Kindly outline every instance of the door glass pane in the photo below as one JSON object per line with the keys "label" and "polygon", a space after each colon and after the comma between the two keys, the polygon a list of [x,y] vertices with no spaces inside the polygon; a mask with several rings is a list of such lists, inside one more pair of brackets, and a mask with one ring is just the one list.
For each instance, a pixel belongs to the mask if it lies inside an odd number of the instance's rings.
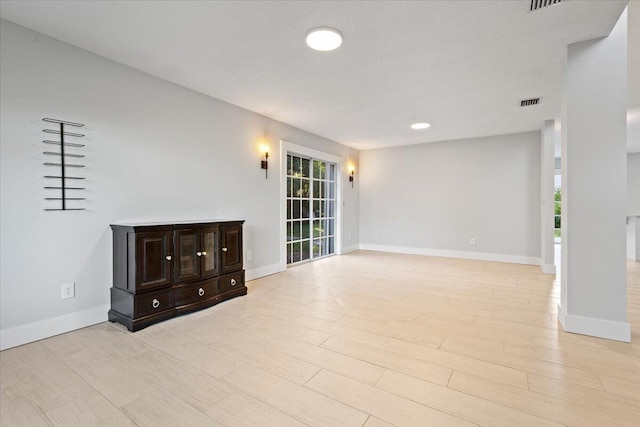
{"label": "door glass pane", "polygon": [[296,221],[292,223],[293,227],[293,240],[300,240],[301,236],[301,223],[298,221]]}
{"label": "door glass pane", "polygon": [[292,175],[297,177],[301,176],[301,158],[299,157],[293,157],[293,171]]}
{"label": "door glass pane", "polygon": [[329,217],[335,217],[334,208],[335,210],[335,204],[332,200],[325,202],[327,203],[326,208],[326,216]]}
{"label": "door glass pane", "polygon": [[203,256],[204,262],[204,271],[208,272],[216,270],[215,243],[215,239],[216,231],[203,231],[203,248],[204,252]]}
{"label": "door glass pane", "polygon": [[302,159],[302,168],[301,173],[302,171],[302,176],[307,178],[310,177],[310,160],[308,159]]}
{"label": "door glass pane", "polygon": [[325,179],[326,177],[326,163],[321,161],[315,160],[313,161],[314,173],[314,178],[321,179]]}
{"label": "door glass pane", "polygon": [[316,239],[314,240],[313,241],[313,257],[319,257],[321,253],[321,241],[320,239]]}
{"label": "door glass pane", "polygon": [[299,179],[294,178],[292,181],[293,181],[293,188],[292,197],[297,198],[297,197],[301,197],[301,180]]}
{"label": "door glass pane", "polygon": [[301,210],[302,218],[310,218],[310,213],[309,209],[310,201],[308,200],[302,200],[302,208]]}
{"label": "door glass pane", "polygon": [[301,261],[305,260],[309,260],[311,256],[310,249],[310,240],[303,240],[301,243]]}
{"label": "door glass pane", "polygon": [[299,262],[301,259],[301,242],[295,242],[293,243],[292,256],[292,262]]}
{"label": "door glass pane", "polygon": [[299,200],[293,200],[293,219],[299,219],[301,216],[301,201]]}
{"label": "door glass pane", "polygon": [[323,256],[328,255],[328,239],[325,238],[321,240],[322,244],[321,249],[321,255]]}
{"label": "door glass pane", "polygon": [[287,219],[291,219],[292,217],[292,202],[291,200],[287,200],[286,204],[287,206]]}
{"label": "door glass pane", "polygon": [[288,221],[287,224],[287,241],[291,241],[293,238],[293,223],[290,221]]}
{"label": "door glass pane", "polygon": [[330,219],[326,221],[328,224],[327,234],[332,236],[335,234],[334,229],[334,225],[335,221],[334,219]]}
{"label": "door glass pane", "polygon": [[310,180],[306,179],[302,179],[301,182],[301,186],[300,190],[299,197],[305,198],[309,198],[309,194],[310,188],[309,190],[310,184]]}
{"label": "door glass pane", "polygon": [[292,157],[291,155],[287,155],[287,173],[290,177],[293,173],[292,172]]}
{"label": "door glass pane", "polygon": [[310,221],[302,221],[301,224],[301,239],[309,239],[310,237],[310,230],[311,226],[310,225]]}
{"label": "door glass pane", "polygon": [[332,181],[335,181],[335,175],[336,167],[334,164],[330,164],[329,170],[328,179]]}
{"label": "door glass pane", "polygon": [[180,275],[181,277],[188,276],[196,274],[194,257],[196,240],[196,234],[180,234],[179,242],[180,248],[180,258],[179,263]]}

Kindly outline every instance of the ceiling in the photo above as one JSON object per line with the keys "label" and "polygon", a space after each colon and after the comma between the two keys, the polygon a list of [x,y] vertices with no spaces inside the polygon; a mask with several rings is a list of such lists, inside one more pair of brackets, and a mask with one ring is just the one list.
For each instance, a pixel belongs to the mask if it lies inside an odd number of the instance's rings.
{"label": "ceiling", "polygon": [[[570,0],[530,13],[530,0],[490,1],[161,1],[1,1],[0,17],[172,82],[358,149],[365,149],[538,130],[545,120],[560,116],[561,62],[567,44],[607,35],[628,2],[615,0],[589,1]],[[342,46],[334,52],[315,52],[303,42],[309,29],[327,25],[339,29],[345,37]],[[414,119],[431,122],[429,130],[415,131],[408,127]],[[520,108],[520,99],[541,97],[540,105]]]}

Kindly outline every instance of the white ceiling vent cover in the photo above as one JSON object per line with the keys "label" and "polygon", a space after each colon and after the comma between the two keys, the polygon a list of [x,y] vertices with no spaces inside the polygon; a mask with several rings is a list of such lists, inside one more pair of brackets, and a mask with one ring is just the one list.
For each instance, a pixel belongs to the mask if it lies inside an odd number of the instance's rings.
{"label": "white ceiling vent cover", "polygon": [[561,2],[563,0],[531,0],[530,11],[533,11],[541,9]]}
{"label": "white ceiling vent cover", "polygon": [[521,107],[525,107],[529,106],[538,105],[540,101],[540,98],[533,98],[531,99],[521,100]]}

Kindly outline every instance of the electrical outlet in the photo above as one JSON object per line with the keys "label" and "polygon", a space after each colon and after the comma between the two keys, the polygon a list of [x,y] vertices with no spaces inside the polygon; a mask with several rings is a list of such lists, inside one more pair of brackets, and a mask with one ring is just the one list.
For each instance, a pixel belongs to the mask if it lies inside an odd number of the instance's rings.
{"label": "electrical outlet", "polygon": [[471,238],[470,241],[470,245],[472,246],[476,246],[476,240],[475,238]]}
{"label": "electrical outlet", "polygon": [[62,300],[74,298],[75,296],[75,284],[76,283],[72,282],[70,283],[66,283],[62,284]]}
{"label": "electrical outlet", "polygon": [[251,261],[252,259],[252,252],[248,251],[247,251],[246,255],[246,259],[247,261]]}

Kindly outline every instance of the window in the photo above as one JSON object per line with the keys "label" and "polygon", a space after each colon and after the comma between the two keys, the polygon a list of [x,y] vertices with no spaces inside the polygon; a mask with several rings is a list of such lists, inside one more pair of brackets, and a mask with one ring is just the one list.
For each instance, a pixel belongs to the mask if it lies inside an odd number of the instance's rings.
{"label": "window", "polygon": [[336,205],[336,181],[337,169],[335,164],[321,160],[303,157],[287,153],[287,195],[286,199],[287,209],[286,229],[287,233],[287,264],[291,264],[327,256],[335,253]]}

